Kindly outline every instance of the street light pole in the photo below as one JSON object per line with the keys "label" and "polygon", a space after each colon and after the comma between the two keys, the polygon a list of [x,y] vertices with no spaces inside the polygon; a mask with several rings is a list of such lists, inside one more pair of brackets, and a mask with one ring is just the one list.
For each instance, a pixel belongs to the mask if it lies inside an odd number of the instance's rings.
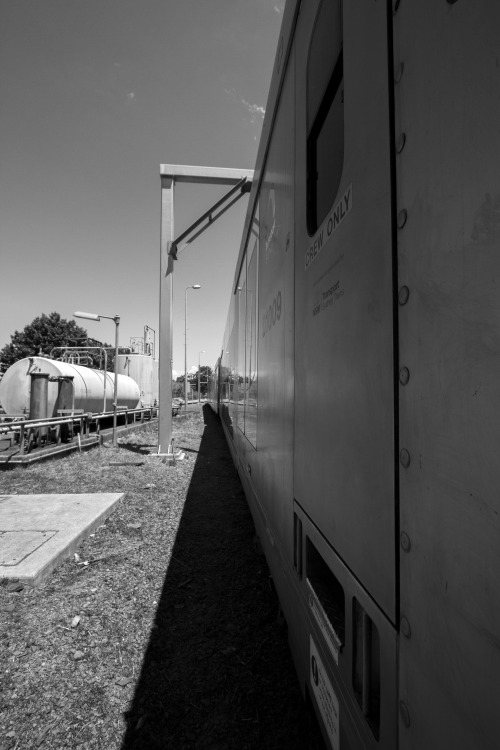
{"label": "street light pole", "polygon": [[185,384],[185,415],[187,415],[187,294],[189,289],[194,289],[196,290],[201,288],[201,284],[189,285],[191,286],[186,287],[185,292],[185,374],[184,378]]}
{"label": "street light pole", "polygon": [[117,448],[117,411],[118,403],[117,405],[118,395],[117,391],[118,387],[118,362],[119,340],[119,330],[120,316],[116,315],[112,318],[115,323],[115,359],[114,366],[115,364],[114,391],[113,416],[113,446]]}
{"label": "street light pole", "polygon": [[[118,369],[119,334],[120,315],[108,316],[78,311],[74,313],[74,317],[98,321],[102,318],[113,320],[115,324],[115,342],[114,385],[113,421],[113,446],[117,448],[117,409]],[[104,383],[106,380],[106,372],[104,375]]]}
{"label": "street light pole", "polygon": [[198,401],[200,404],[201,400],[200,379],[201,357],[201,353],[205,353],[205,350],[201,350],[199,353],[199,358],[198,377]]}

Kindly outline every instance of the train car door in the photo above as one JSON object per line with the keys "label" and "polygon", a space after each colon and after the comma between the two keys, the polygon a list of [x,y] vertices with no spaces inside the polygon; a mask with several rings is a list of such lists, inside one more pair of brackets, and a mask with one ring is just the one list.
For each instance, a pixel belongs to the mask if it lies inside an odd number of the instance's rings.
{"label": "train car door", "polygon": [[[304,588],[314,634],[311,652],[326,645],[322,658],[340,706],[321,709],[321,694],[317,701],[328,725],[337,722],[338,738],[330,737],[333,748],[340,737],[340,747],[395,746],[396,580],[395,418],[394,395],[393,255],[391,215],[391,127],[388,80],[387,3],[359,0],[355,3],[338,0],[315,0],[301,5],[296,32],[295,313],[295,417],[294,476],[296,560],[302,561]],[[363,662],[362,642],[373,656]]]}
{"label": "train car door", "polygon": [[295,436],[294,485],[295,499],[391,620],[395,622],[395,529],[393,332],[390,143],[387,36],[385,5],[366,1],[355,3],[314,2],[301,12],[303,25],[309,27],[297,62],[296,219],[295,276],[296,298],[295,335]]}

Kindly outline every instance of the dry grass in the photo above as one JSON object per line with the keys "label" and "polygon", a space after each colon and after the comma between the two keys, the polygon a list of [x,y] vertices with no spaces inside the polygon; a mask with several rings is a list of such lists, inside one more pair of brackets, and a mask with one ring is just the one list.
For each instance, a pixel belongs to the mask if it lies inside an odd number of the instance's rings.
{"label": "dry grass", "polygon": [[[80,560],[65,560],[41,587],[10,594],[0,585],[0,748],[103,749],[156,748],[296,748],[302,750],[322,747],[317,730],[301,699],[278,606],[264,558],[255,550],[253,525],[216,418],[199,413],[174,426],[176,438],[187,459],[171,467],[145,456],[156,444],[155,426],[128,435],[119,449],[104,447],[41,464],[0,473],[0,493],[126,492],[125,498],[101,527],[79,549]],[[113,461],[135,464],[115,466]]]}

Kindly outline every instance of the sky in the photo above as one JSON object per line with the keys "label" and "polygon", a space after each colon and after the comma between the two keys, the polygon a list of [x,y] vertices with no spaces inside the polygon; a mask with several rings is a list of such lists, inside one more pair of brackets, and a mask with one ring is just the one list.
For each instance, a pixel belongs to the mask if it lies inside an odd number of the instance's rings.
{"label": "sky", "polygon": [[[55,311],[70,321],[77,310],[112,316],[120,314],[120,345],[127,346],[131,337],[142,337],[146,324],[159,333],[160,164],[175,164],[254,169],[285,0],[0,0],[0,349],[37,316]],[[201,289],[188,291],[188,370],[197,369],[199,363],[213,366],[219,354],[247,202],[247,196],[180,254],[174,273],[173,374],[184,373],[184,308],[186,287],[200,283]],[[179,234],[229,188],[179,184],[175,189],[175,234]],[[114,343],[114,323],[103,319],[99,322],[77,320],[94,339]]]}

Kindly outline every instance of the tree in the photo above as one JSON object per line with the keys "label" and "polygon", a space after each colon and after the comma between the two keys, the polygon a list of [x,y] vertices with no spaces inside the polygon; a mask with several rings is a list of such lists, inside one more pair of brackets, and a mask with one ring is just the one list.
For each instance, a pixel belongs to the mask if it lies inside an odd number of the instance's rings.
{"label": "tree", "polygon": [[206,395],[208,390],[208,386],[210,379],[212,375],[212,368],[208,366],[204,365],[194,373],[190,373],[188,376],[188,380],[194,390],[198,390],[198,376],[199,374],[200,391],[201,395]]}
{"label": "tree", "polygon": [[[36,318],[20,332],[16,330],[11,337],[11,343],[5,345],[0,352],[0,361],[8,366],[25,357],[37,356],[40,352],[47,357],[54,347],[65,346],[84,346],[94,345],[94,341],[90,340],[85,329],[77,325],[74,321],[61,318],[60,313],[53,312],[48,315],[44,314]],[[99,359],[98,353],[89,353],[96,364]],[[55,357],[59,356],[62,352],[56,352]],[[100,345],[100,342],[95,342],[95,345]],[[108,370],[110,365],[108,361]]]}
{"label": "tree", "polygon": [[173,381],[172,382],[172,396],[173,398],[182,397],[184,394],[184,380],[181,381],[183,382]]}

